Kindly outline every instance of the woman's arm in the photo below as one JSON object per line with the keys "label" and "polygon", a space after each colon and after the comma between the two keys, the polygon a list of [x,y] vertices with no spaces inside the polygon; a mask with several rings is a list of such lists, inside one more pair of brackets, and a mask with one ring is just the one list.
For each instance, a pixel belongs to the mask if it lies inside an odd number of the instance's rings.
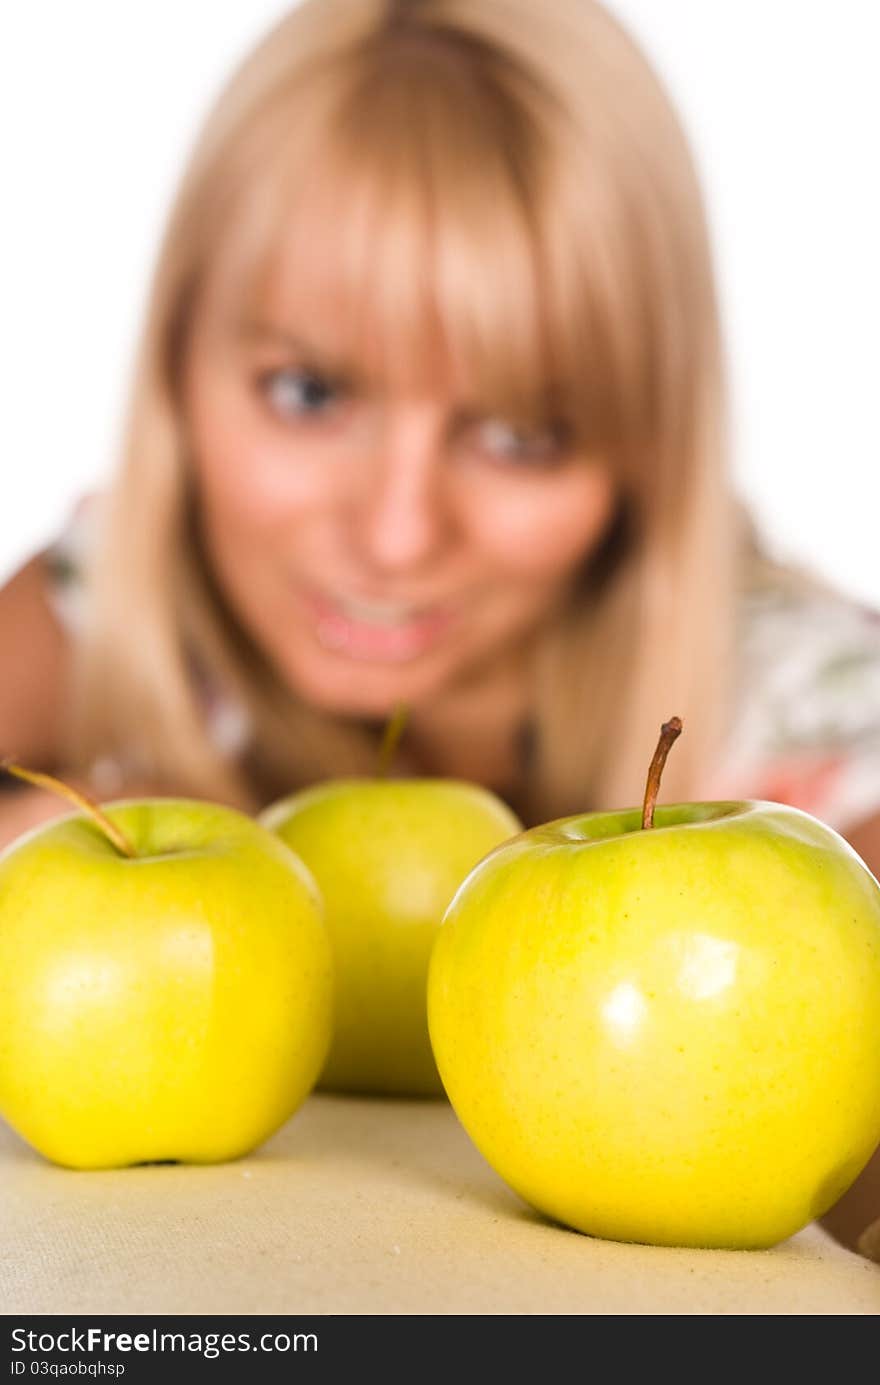
{"label": "woman's arm", "polygon": [[[64,763],[65,727],[71,696],[71,650],[69,638],[52,610],[48,598],[49,580],[44,557],[36,556],[0,591],[0,759],[9,758],[30,767],[58,774],[67,783],[94,798],[95,788],[80,772],[72,771]],[[26,786],[0,771],[0,850],[28,829],[72,811],[71,804],[57,795]],[[150,797],[166,791],[157,783],[144,780],[119,785],[113,797]]]}
{"label": "woman's arm", "polygon": [[69,691],[69,652],[68,641],[48,603],[48,578],[43,557],[38,555],[24,566],[0,592],[0,754],[11,754],[46,767],[56,763]]}
{"label": "woman's arm", "polygon": [[[856,1249],[860,1237],[867,1227],[880,1218],[880,1147],[851,1187],[827,1214],[820,1220],[835,1238],[851,1248]],[[880,813],[843,834],[875,875],[880,879]],[[878,1043],[880,1043],[880,1016],[878,1016]],[[878,1240],[878,1257],[880,1257],[880,1240]]]}
{"label": "woman's arm", "polygon": [[[62,741],[62,731],[70,693],[70,651],[67,639],[47,600],[48,580],[44,559],[39,555],[26,564],[0,591],[0,759],[8,756],[34,767],[52,770],[58,768]],[[39,791],[9,783],[0,784],[0,848],[25,830],[64,811],[61,802]]]}

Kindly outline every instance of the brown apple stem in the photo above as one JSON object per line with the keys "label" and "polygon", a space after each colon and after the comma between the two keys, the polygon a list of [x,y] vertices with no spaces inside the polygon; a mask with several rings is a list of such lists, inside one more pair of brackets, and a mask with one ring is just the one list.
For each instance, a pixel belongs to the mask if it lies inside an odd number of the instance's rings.
{"label": "brown apple stem", "polygon": [[379,775],[383,778],[388,776],[398,746],[403,734],[408,718],[409,710],[406,704],[399,704],[393,711],[385,728],[379,754]]}
{"label": "brown apple stem", "polygon": [[102,810],[91,798],[81,791],[45,773],[28,769],[8,760],[2,760],[0,764],[1,769],[22,781],[66,799],[90,818],[121,855],[133,859],[137,854],[128,837]]}
{"label": "brown apple stem", "polygon": [[659,739],[648,772],[642,815],[642,829],[649,829],[653,827],[654,812],[662,774],[670,749],[682,731],[682,720],[675,715],[667,722],[662,724]]}

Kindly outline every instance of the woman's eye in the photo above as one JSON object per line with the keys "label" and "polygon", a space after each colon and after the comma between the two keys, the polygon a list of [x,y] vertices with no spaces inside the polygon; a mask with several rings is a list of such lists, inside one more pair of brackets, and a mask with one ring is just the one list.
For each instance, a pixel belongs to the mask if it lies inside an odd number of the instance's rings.
{"label": "woman's eye", "polygon": [[311,369],[285,368],[269,372],[260,377],[260,388],[274,412],[284,419],[298,419],[322,416],[328,413],[342,401],[345,391],[341,385],[318,372]]}
{"label": "woman's eye", "polygon": [[499,418],[488,418],[478,422],[474,428],[474,437],[478,450],[492,458],[524,464],[549,464],[559,460],[564,450],[564,439],[560,430],[551,426],[537,426],[521,425]]}

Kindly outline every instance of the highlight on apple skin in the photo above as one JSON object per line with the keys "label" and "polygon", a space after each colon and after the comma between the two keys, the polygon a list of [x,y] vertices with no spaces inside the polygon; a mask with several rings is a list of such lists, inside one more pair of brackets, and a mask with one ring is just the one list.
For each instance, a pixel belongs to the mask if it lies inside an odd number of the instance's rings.
{"label": "highlight on apple skin", "polygon": [[442,1096],[427,1029],[426,988],[429,958],[443,914],[461,881],[487,852],[522,829],[520,821],[496,795],[475,784],[444,778],[367,778],[329,781],[290,796],[269,808],[260,819],[298,853],[314,875],[323,896],[336,965],[335,1031],[320,1086],[336,1090],[404,1095]]}
{"label": "highlight on apple skin", "polygon": [[462,884],[444,918],[431,961],[428,999],[430,1036],[441,1077],[458,1117],[488,1162],[524,1200],[560,1223],[599,1237],[669,1245],[742,1248],[766,1247],[787,1238],[829,1208],[862,1170],[880,1140],[880,885],[842,837],[803,811],[768,802],[682,804],[658,808],[652,830],[641,830],[638,810],[586,814],[530,830],[491,853]]}
{"label": "highlight on apple skin", "polygon": [[203,802],[159,799],[115,804],[102,810],[122,835],[117,846],[89,810],[36,828],[0,855],[0,1112],[19,1134],[46,1157],[70,1168],[93,1169],[156,1161],[212,1162],[233,1159],[258,1146],[295,1112],[315,1083],[326,1053],[332,1026],[332,956],[317,888],[303,864],[279,839],[237,811]]}

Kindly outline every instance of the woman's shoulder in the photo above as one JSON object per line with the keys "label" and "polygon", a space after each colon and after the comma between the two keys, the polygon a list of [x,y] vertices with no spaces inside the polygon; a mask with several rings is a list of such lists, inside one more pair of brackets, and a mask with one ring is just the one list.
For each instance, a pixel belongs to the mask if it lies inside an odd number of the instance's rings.
{"label": "woman's shoulder", "polygon": [[742,587],[739,616],[739,643],[743,677],[759,677],[762,682],[779,690],[792,687],[813,693],[808,705],[802,709],[809,718],[811,709],[831,705],[858,717],[858,707],[850,698],[880,672],[880,610],[823,581],[807,569],[764,560],[753,567]]}
{"label": "woman's shoulder", "polygon": [[805,568],[758,559],[751,565],[742,589],[739,613],[736,688],[723,779],[744,794],[792,803],[842,829],[880,811],[880,612],[818,578]]}

